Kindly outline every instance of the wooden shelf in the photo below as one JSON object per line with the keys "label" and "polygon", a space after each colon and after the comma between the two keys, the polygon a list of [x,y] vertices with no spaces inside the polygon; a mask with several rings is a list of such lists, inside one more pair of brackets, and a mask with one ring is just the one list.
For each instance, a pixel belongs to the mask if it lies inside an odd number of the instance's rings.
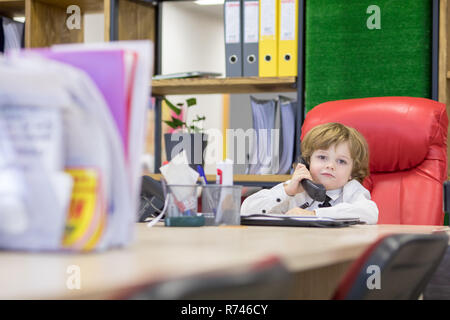
{"label": "wooden shelf", "polygon": [[256,93],[279,92],[292,92],[296,91],[296,77],[243,77],[241,78],[194,78],[178,79],[156,80],[152,80],[152,95],[157,96],[183,94],[193,94],[242,93]]}
{"label": "wooden shelf", "polygon": [[[235,184],[241,185],[252,186],[273,186],[282,182],[288,181],[291,177],[290,175],[248,175],[242,174],[244,175],[234,175],[233,179]],[[161,174],[155,174],[144,172],[144,175],[150,176],[152,178],[159,181],[161,178]],[[214,183],[216,179],[216,175],[206,175],[207,180]]]}
{"label": "wooden shelf", "polygon": [[[39,2],[58,7],[65,10],[71,5],[76,5],[80,7],[82,13],[103,12],[104,4],[104,0],[39,0]],[[25,16],[25,0],[0,0],[0,13],[10,17],[21,16]]]}
{"label": "wooden shelf", "polygon": [[0,0],[0,14],[10,17],[23,16],[25,16],[25,0]]}
{"label": "wooden shelf", "polygon": [[103,12],[104,4],[104,0],[39,0],[39,2],[44,3],[65,9],[71,5],[76,5],[80,7],[81,11],[82,14],[86,13],[99,12]]}

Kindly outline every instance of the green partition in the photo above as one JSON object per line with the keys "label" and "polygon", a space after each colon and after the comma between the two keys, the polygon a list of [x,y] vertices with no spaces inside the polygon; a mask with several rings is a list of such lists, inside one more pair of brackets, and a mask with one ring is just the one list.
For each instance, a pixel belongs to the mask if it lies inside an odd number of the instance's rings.
{"label": "green partition", "polygon": [[381,96],[396,96],[431,97],[431,59],[432,37],[432,0],[421,0],[306,0],[305,17],[305,108],[307,112],[320,103],[334,100]]}

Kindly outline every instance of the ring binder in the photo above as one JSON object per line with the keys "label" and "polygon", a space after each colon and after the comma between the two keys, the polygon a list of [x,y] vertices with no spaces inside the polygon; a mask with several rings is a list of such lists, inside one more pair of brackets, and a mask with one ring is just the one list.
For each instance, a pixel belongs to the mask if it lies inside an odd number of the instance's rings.
{"label": "ring binder", "polygon": [[243,55],[244,59],[243,64],[243,76],[258,76],[259,70],[258,65],[258,61],[259,31],[258,33],[259,25],[259,2],[254,0],[244,0],[243,11]]}
{"label": "ring binder", "polygon": [[260,22],[259,55],[259,75],[262,77],[274,77],[278,76],[278,48],[277,38],[278,32],[278,13],[277,0],[260,0],[260,14],[259,18]]}
{"label": "ring binder", "polygon": [[226,69],[226,77],[242,77],[242,44],[241,21],[241,0],[227,0],[224,4],[225,40]]}
{"label": "ring binder", "polygon": [[279,54],[278,67],[279,76],[297,76],[297,65],[298,31],[298,0],[281,0],[280,3],[279,14],[280,24],[278,37],[278,50]]}

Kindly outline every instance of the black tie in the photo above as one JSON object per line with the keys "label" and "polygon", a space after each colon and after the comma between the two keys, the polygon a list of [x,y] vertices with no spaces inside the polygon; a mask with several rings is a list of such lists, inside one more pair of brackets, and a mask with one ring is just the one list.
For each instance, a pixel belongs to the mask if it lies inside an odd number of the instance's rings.
{"label": "black tie", "polygon": [[309,203],[307,202],[304,203],[304,204],[300,206],[300,208],[305,209],[308,207],[309,207]]}
{"label": "black tie", "polygon": [[319,208],[326,207],[331,207],[330,200],[333,200],[328,196],[326,196],[326,198],[324,202],[318,206]]}

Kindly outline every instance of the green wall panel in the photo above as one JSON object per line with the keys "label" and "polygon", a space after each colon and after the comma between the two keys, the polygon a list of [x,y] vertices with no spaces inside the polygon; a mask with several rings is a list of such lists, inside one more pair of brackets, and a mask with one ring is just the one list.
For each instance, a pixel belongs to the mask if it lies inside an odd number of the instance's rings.
{"label": "green wall panel", "polygon": [[[344,99],[380,96],[409,96],[431,98],[431,74],[432,0],[410,0],[406,1],[396,0],[306,0],[305,39],[305,104],[306,112],[322,102]],[[379,7],[379,16],[374,11],[366,13],[371,4]],[[372,27],[378,22],[380,29],[368,29],[367,20]]]}

